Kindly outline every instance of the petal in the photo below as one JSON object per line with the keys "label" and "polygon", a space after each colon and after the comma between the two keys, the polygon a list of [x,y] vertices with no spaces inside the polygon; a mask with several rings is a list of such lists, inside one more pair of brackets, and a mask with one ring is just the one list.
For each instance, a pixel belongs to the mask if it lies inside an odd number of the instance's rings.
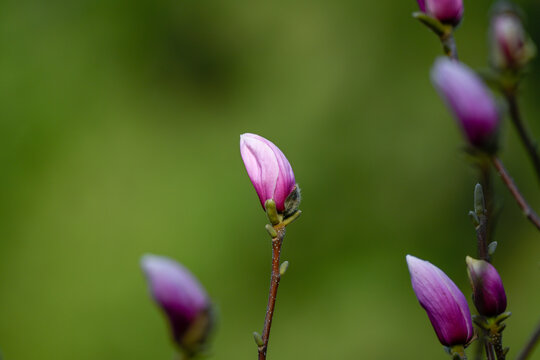
{"label": "petal", "polygon": [[475,73],[463,64],[444,58],[439,58],[435,63],[432,69],[431,74],[432,80],[435,87],[449,108],[458,120],[465,134],[472,145],[479,146],[487,142],[496,132],[499,122],[499,114],[494,100],[488,89]]}
{"label": "petal", "polygon": [[242,134],[240,140],[240,147],[241,155],[243,160],[249,177],[259,197],[261,204],[264,208],[265,201],[272,198],[276,187],[279,173],[279,164],[274,152],[265,139],[255,134]]}
{"label": "petal", "polygon": [[258,135],[247,133],[242,135],[240,143],[241,153],[243,159],[250,178],[259,196],[263,208],[266,200],[273,199],[276,203],[277,211],[284,211],[284,204],[285,200],[295,186],[295,177],[291,166],[287,159],[280,149],[270,141]]}
{"label": "petal", "polygon": [[473,333],[472,320],[466,299],[463,294],[446,274],[430,263],[407,254],[406,258],[411,276],[413,289],[422,307],[425,309],[435,331],[441,343],[446,346],[461,345],[465,345],[472,339]]}
{"label": "petal", "polygon": [[180,343],[185,332],[200,313],[207,310],[210,306],[209,298],[203,287],[189,271],[189,270],[173,260],[166,257],[151,255],[144,255],[141,260],[141,266],[148,279],[149,287],[152,296],[166,314],[171,325],[175,340]]}

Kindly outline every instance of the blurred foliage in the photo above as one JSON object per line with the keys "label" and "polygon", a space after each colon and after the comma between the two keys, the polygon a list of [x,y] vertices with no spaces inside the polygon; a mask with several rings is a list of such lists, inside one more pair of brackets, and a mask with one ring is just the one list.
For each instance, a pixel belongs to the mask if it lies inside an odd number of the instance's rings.
{"label": "blurred foliage", "polygon": [[[430,84],[428,70],[441,49],[435,37],[409,16],[416,8],[416,1],[301,1],[253,2],[244,0],[200,1],[67,1],[3,0],[0,4],[0,342],[5,359],[171,359],[172,350],[165,323],[149,297],[138,263],[142,253],[164,254],[183,262],[200,278],[220,309],[220,323],[212,348],[216,359],[254,359],[257,353],[251,334],[262,327],[270,272],[270,244],[264,229],[265,217],[244,169],[238,150],[239,133],[254,132],[273,140],[290,159],[304,194],[303,217],[289,228],[282,259],[290,261],[290,269],[282,280],[269,350],[272,359],[389,359],[446,358],[412,291],[404,258],[408,252],[433,262],[447,272],[469,297],[464,257],[475,252],[475,235],[468,218],[476,174],[463,155],[461,135]],[[503,207],[495,239],[500,243],[494,259],[509,294],[510,319],[504,339],[514,355],[538,320],[540,295],[539,233],[523,219],[506,190],[497,182],[497,196]],[[466,1],[466,16],[456,36],[462,59],[476,69],[486,65],[489,0]],[[531,167],[512,127],[506,124],[502,156],[522,190],[536,208],[540,209],[539,190]],[[540,67],[536,60],[522,90],[523,111],[532,131],[540,138]],[[531,34],[540,43],[540,5],[537,0],[521,1],[528,14]]]}

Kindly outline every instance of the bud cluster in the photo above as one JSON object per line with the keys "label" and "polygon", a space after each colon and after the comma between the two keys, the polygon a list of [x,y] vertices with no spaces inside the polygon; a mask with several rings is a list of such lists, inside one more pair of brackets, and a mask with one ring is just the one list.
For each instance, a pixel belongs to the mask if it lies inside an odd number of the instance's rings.
{"label": "bud cluster", "polygon": [[[473,322],[466,298],[452,280],[441,270],[427,261],[422,260],[407,254],[406,259],[408,265],[413,289],[420,304],[425,310],[437,336],[441,344],[449,349],[463,349],[473,340],[474,336]],[[474,303],[479,314],[486,318],[491,318],[495,319],[506,311],[506,296],[501,278],[495,268],[485,260],[477,260],[467,257],[466,261],[473,292]]]}

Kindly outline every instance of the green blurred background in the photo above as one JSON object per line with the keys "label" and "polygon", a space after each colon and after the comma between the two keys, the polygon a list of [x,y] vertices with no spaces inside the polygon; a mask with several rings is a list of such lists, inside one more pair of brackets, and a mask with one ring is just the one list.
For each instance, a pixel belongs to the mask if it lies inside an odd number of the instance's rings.
{"label": "green blurred background", "polygon": [[[430,84],[428,70],[441,49],[435,37],[409,16],[417,7],[415,1],[292,1],[255,2],[244,0],[204,1],[183,0],[133,1],[2,0],[0,12],[0,347],[5,359],[170,359],[173,352],[163,317],[149,298],[138,258],[146,252],[166,255],[181,261],[197,275],[219,307],[220,320],[213,344],[214,359],[255,359],[256,349],[251,333],[262,327],[269,281],[270,243],[264,228],[265,218],[239,155],[239,134],[252,131],[273,140],[289,158],[304,195],[302,218],[289,228],[282,255],[291,264],[280,288],[269,351],[270,359],[444,359],[445,355],[411,289],[405,258],[407,252],[434,262],[451,276],[469,297],[464,258],[475,253],[475,234],[468,218],[476,175],[462,153],[463,138]],[[500,245],[494,260],[506,284],[512,313],[505,339],[513,358],[540,317],[540,235],[520,214],[515,204],[497,179],[498,199],[503,206],[496,238]],[[456,36],[461,58],[475,68],[485,67],[487,56],[486,31],[490,1],[465,1],[466,16]],[[531,204],[540,209],[540,191],[529,163],[510,125],[505,126],[502,157]],[[540,137],[540,65],[537,60],[523,86],[522,108],[533,132]],[[531,0],[519,3],[528,11],[531,34],[540,42],[539,2]]]}

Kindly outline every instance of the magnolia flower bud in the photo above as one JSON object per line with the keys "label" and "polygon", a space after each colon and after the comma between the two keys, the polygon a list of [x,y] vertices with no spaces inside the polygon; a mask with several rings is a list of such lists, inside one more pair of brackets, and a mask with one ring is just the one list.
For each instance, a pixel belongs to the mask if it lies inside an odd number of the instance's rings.
{"label": "magnolia flower bud", "polygon": [[508,11],[495,13],[491,20],[490,31],[491,61],[493,66],[499,69],[518,69],[524,66],[534,55],[534,46],[530,41],[522,25],[521,19],[513,12]]}
{"label": "magnolia flower bud", "polygon": [[285,202],[287,198],[295,189],[295,178],[290,164],[284,154],[270,141],[258,135],[247,133],[240,136],[240,151],[249,177],[259,197],[261,204],[264,210],[266,201],[271,199],[275,202],[278,213],[285,211]]}
{"label": "magnolia flower bud", "polygon": [[463,14],[464,9],[462,0],[417,0],[420,10],[425,13],[437,19],[441,22],[446,24],[457,25],[461,21]]}
{"label": "magnolia flower bud", "polygon": [[151,295],[164,312],[169,321],[173,340],[178,347],[189,354],[195,354],[203,349],[213,324],[212,311],[212,305],[206,292],[194,276],[182,265],[166,257],[151,255],[144,255],[141,260],[141,266],[147,278]]}
{"label": "magnolia flower bud", "polygon": [[506,311],[507,301],[505,291],[500,277],[495,267],[488,262],[483,260],[477,260],[467,256],[466,259],[468,273],[473,291],[473,300],[479,314],[488,317],[494,317],[501,314]]}
{"label": "magnolia flower bud", "polygon": [[473,71],[464,64],[444,58],[438,58],[431,71],[432,82],[439,94],[457,119],[469,143],[474,146],[490,152],[496,150],[496,138],[500,117],[494,98],[482,81]]}
{"label": "magnolia flower bud", "polygon": [[411,278],[413,289],[421,306],[425,309],[439,340],[444,346],[451,347],[460,345],[465,346],[472,340],[474,333],[470,311],[465,296],[445,273],[435,266],[428,262],[407,254],[406,258]]}

